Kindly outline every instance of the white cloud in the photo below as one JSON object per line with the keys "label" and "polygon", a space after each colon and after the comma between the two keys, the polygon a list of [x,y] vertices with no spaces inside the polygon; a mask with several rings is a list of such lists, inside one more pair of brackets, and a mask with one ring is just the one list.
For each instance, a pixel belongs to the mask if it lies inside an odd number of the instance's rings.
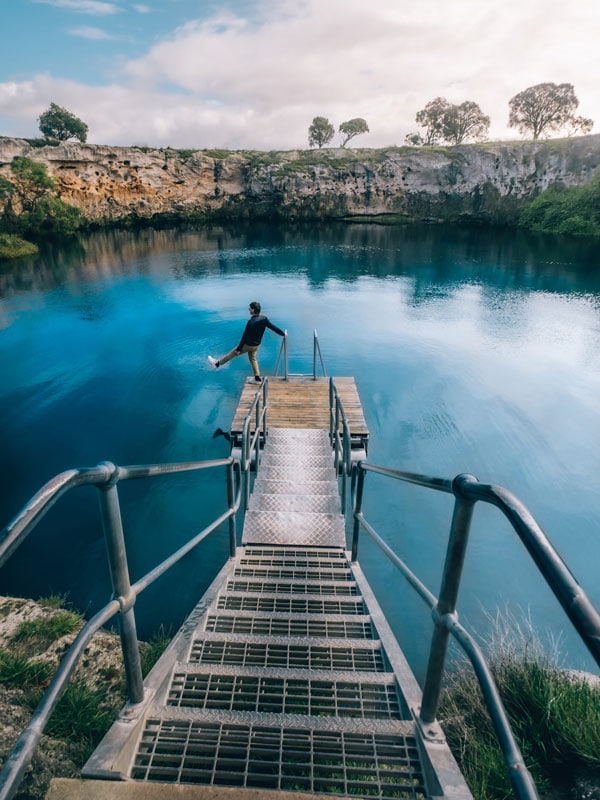
{"label": "white cloud", "polygon": [[93,15],[109,15],[117,13],[120,11],[119,7],[113,3],[103,2],[100,0],[34,0],[34,2],[47,4],[55,7]]}
{"label": "white cloud", "polygon": [[[491,138],[517,138],[518,134],[507,127],[508,101],[518,92],[541,81],[572,82],[580,102],[578,112],[600,122],[600,99],[597,88],[600,59],[595,37],[600,24],[600,3],[586,0],[568,8],[557,0],[506,0],[498,7],[475,0],[422,0],[412,3],[389,0],[355,0],[265,0],[254,5],[252,17],[221,10],[207,18],[190,21],[150,48],[143,57],[121,62],[107,87],[86,86],[39,76],[16,90],[20,95],[37,98],[36,114],[28,117],[33,99],[21,105],[7,99],[15,89],[0,88],[0,113],[11,113],[22,120],[35,119],[51,99],[80,116],[90,126],[89,141],[119,144],[144,143],[161,146],[287,149],[307,146],[307,128],[315,115],[327,116],[337,129],[342,121],[359,116],[366,119],[371,132],[354,140],[353,146],[376,147],[403,143],[405,134],[416,129],[415,113],[438,94],[455,103],[473,99],[492,120]],[[79,0],[45,0],[77,8],[115,5]]]}
{"label": "white cloud", "polygon": [[102,29],[94,27],[80,27],[69,30],[70,35],[97,41],[104,40],[109,40],[115,38]]}

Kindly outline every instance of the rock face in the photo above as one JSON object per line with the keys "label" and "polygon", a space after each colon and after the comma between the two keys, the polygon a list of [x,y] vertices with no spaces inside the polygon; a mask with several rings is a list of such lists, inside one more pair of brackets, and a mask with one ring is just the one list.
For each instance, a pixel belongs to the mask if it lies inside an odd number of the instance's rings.
{"label": "rock face", "polygon": [[115,147],[65,142],[57,146],[34,147],[25,140],[0,138],[0,175],[10,179],[10,163],[15,156],[24,156],[45,164],[63,200],[80,208],[87,219],[100,224],[154,218],[237,219],[270,218],[289,220],[396,215],[399,219],[455,221],[462,218],[501,224],[514,222],[521,205],[551,185],[577,186],[589,183],[600,162],[600,135],[532,142],[492,143],[446,147],[367,149],[333,149],[279,152],[184,150]]}

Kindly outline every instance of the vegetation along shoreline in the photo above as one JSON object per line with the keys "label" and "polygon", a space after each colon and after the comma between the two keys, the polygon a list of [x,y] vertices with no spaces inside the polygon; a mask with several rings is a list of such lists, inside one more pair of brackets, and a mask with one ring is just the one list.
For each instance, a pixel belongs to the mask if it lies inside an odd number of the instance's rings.
{"label": "vegetation along shoreline", "polygon": [[600,204],[600,134],[542,141],[492,142],[446,146],[410,146],[369,149],[326,148],[277,152],[157,149],[141,147],[117,147],[71,142],[52,144],[42,141],[0,137],[0,259],[28,254],[39,240],[73,235],[78,231],[97,227],[194,224],[263,220],[286,223],[301,221],[359,221],[398,224],[429,222],[519,226],[536,231],[588,237],[600,236],[597,210]]}

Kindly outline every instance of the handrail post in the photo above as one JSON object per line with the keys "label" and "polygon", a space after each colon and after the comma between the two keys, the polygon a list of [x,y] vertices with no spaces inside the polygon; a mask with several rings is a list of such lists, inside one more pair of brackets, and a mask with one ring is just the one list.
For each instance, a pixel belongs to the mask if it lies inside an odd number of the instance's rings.
{"label": "handrail post", "polygon": [[317,381],[316,380],[317,374],[316,376],[317,360],[317,332],[315,328],[313,335],[313,380]]}
{"label": "handrail post", "polygon": [[234,466],[232,461],[227,467],[227,501],[230,512],[229,521],[229,534],[230,556],[234,557],[236,553],[236,523],[234,510],[235,500],[234,473]]}
{"label": "handrail post", "polygon": [[455,495],[455,503],[438,602],[432,613],[435,625],[433,633],[419,719],[425,726],[435,720],[438,708],[445,663],[449,632],[440,620],[447,615],[454,615],[456,606],[474,506],[474,501],[460,495],[456,477],[452,485]]}
{"label": "handrail post", "polygon": [[362,503],[364,487],[364,483],[366,472],[362,467],[360,461],[357,467],[357,482],[353,516],[354,523],[353,526],[352,549],[351,560],[353,563],[357,561],[358,555],[358,545],[360,525],[360,517],[362,514]]}
{"label": "handrail post", "polygon": [[333,378],[330,378],[329,383],[329,419],[330,439],[331,447],[334,448],[334,429],[333,400]]}
{"label": "handrail post", "polygon": [[244,473],[243,477],[244,485],[244,509],[248,509],[250,490],[250,461],[251,457],[249,452],[250,440],[250,422],[248,418],[244,425],[242,437],[242,468]]}
{"label": "handrail post", "polygon": [[118,475],[118,467],[111,465],[113,472],[113,478],[108,484],[99,486],[102,520],[111,580],[114,596],[122,606],[119,615],[119,626],[126,678],[130,702],[134,704],[140,703],[144,696],[143,681],[134,610],[135,597],[132,593],[129,574],[117,487]]}
{"label": "handrail post", "polygon": [[343,424],[342,445],[342,486],[341,497],[342,509],[345,514],[347,489],[347,479],[350,472],[349,466],[350,450],[350,442],[347,424]]}

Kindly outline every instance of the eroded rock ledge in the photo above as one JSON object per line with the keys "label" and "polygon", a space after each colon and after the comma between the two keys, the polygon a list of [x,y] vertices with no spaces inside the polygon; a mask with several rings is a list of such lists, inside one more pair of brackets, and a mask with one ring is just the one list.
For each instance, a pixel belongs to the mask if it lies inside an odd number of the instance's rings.
{"label": "eroded rock ledge", "polygon": [[536,142],[501,142],[436,148],[334,149],[277,152],[188,150],[113,147],[69,142],[57,146],[35,147],[24,140],[0,137],[0,175],[10,178],[10,163],[15,156],[24,156],[45,164],[64,201],[79,207],[87,219],[98,224],[159,218],[234,219],[270,218],[283,220],[394,216],[401,220],[466,220],[512,225],[522,205],[551,184],[572,186],[588,184],[600,163],[600,135]]}

